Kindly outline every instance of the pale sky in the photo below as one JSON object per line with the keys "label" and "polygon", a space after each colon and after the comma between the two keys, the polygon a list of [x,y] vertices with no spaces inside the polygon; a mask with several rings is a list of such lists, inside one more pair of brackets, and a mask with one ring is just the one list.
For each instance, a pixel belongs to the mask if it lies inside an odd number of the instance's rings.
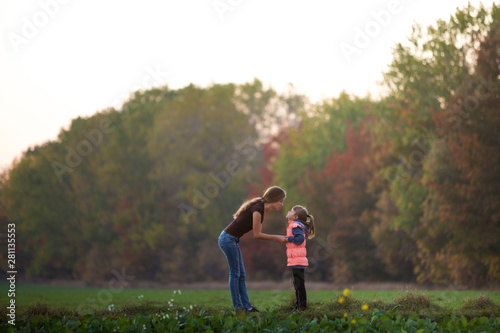
{"label": "pale sky", "polygon": [[[410,35],[413,22],[427,27],[440,18],[447,20],[457,9],[467,5],[468,0],[354,0],[350,1],[318,0],[271,0],[144,0],[140,1],[120,0],[20,0],[0,2],[0,67],[0,170],[7,167],[29,147],[57,138],[61,128],[68,128],[72,119],[93,114],[110,106],[119,107],[128,94],[134,90],[166,85],[175,90],[192,83],[205,88],[212,83],[244,83],[259,79],[267,86],[282,92],[290,83],[313,102],[338,96],[342,90],[357,96],[377,95],[382,74],[392,60],[392,48],[399,42],[404,43]],[[483,4],[488,7],[496,1],[484,0]],[[477,7],[480,1],[471,1]]]}

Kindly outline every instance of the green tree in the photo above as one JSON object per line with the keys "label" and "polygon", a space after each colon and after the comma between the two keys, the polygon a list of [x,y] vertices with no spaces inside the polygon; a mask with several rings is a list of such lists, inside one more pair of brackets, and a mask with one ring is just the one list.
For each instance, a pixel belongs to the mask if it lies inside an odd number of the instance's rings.
{"label": "green tree", "polygon": [[2,199],[9,220],[16,224],[16,240],[18,252],[18,261],[30,264],[23,267],[28,278],[53,278],[58,277],[69,278],[73,277],[73,264],[81,253],[81,229],[77,222],[77,215],[73,201],[73,194],[66,184],[59,182],[50,163],[55,159],[64,158],[63,147],[53,143],[47,143],[27,150],[23,155],[21,160],[10,169],[2,189]]}

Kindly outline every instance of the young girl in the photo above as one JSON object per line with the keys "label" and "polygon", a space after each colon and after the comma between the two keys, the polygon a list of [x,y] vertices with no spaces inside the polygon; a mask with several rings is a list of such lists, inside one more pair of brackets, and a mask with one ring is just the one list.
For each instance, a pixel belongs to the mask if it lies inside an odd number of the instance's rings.
{"label": "young girl", "polygon": [[284,244],[286,240],[286,236],[280,235],[271,235],[262,233],[262,226],[265,212],[281,209],[286,195],[284,190],[276,186],[272,186],[265,191],[263,197],[254,198],[243,203],[233,216],[234,220],[222,231],[218,241],[219,246],[226,257],[229,267],[229,285],[232,302],[235,310],[243,310],[249,312],[259,312],[256,308],[251,305],[247,292],[245,278],[245,271],[241,252],[238,244],[240,237],[252,230],[254,238],[269,241],[275,241]]}
{"label": "young girl", "polygon": [[288,220],[286,249],[287,257],[287,266],[291,267],[293,276],[293,284],[295,289],[296,299],[296,310],[302,310],[307,308],[307,299],[305,286],[304,273],[305,269],[308,265],[306,246],[306,238],[312,239],[315,235],[314,218],[313,216],[309,214],[305,207],[296,205],[287,213],[286,217]]}

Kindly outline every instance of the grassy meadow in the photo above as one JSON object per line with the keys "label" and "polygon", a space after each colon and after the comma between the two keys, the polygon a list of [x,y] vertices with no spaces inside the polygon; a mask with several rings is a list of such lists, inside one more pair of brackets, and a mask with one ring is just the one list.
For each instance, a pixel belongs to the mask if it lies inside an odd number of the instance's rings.
{"label": "grassy meadow", "polygon": [[255,314],[244,314],[232,310],[229,289],[120,289],[47,286],[20,283],[16,284],[16,325],[8,324],[7,299],[8,283],[0,283],[3,291],[0,295],[1,310],[0,331],[15,332],[52,330],[74,332],[121,332],[140,331],[173,332],[183,329],[194,332],[230,332],[239,330],[251,332],[272,331],[299,331],[315,332],[348,331],[395,332],[406,331],[453,332],[465,330],[473,332],[500,331],[500,291],[412,290],[308,290],[308,309],[298,313],[293,312],[294,294],[292,290],[249,290],[250,301],[262,312]]}
{"label": "grassy meadow", "polygon": [[[183,307],[195,306],[200,307],[231,307],[231,302],[229,289],[132,289],[125,288],[113,290],[105,288],[86,288],[59,286],[46,286],[42,285],[18,283],[16,287],[16,306],[25,307],[35,303],[45,303],[54,307],[61,307],[71,310],[106,309],[110,306],[117,308],[127,303],[170,303],[176,306]],[[421,290],[420,292],[427,296],[431,302],[441,307],[451,310],[461,307],[467,299],[475,299],[481,296],[485,296],[495,303],[500,305],[500,291],[469,291],[447,290]],[[291,302],[295,294],[292,290],[249,290],[248,291],[251,302],[258,308],[271,310]],[[364,303],[376,302],[391,303],[397,296],[402,294],[403,290],[350,290],[350,296]],[[327,303],[336,299],[344,290],[312,290],[307,292],[309,304],[315,304]],[[0,283],[0,288],[5,291],[0,294],[0,304],[7,304],[7,297],[8,283]]]}

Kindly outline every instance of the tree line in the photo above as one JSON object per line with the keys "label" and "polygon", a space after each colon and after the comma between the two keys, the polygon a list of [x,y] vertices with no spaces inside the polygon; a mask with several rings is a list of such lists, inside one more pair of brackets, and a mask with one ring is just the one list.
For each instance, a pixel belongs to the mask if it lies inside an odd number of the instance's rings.
{"label": "tree line", "polygon": [[[425,29],[416,25],[406,44],[397,44],[382,84],[387,93],[380,99],[343,94],[314,105],[292,88],[281,94],[257,80],[244,84],[214,84],[204,88],[193,85],[172,91],[168,86],[135,92],[120,109],[110,108],[85,118],[75,118],[68,129],[62,129],[57,139],[29,149],[0,176],[0,220],[16,224],[17,265],[26,279],[77,279],[89,282],[109,278],[111,269],[125,269],[128,275],[164,282],[224,280],[227,276],[227,265],[216,238],[244,199],[260,195],[268,185],[279,185],[287,191],[285,206],[304,204],[316,218],[317,237],[308,243],[310,279],[337,283],[390,280],[474,286],[500,282],[500,140],[500,87],[499,83],[500,7],[466,6],[449,18]],[[278,244],[255,241],[248,234],[240,242],[248,274],[254,279],[287,279],[284,248]],[[282,213],[268,214],[264,231],[283,234],[287,223]]]}

